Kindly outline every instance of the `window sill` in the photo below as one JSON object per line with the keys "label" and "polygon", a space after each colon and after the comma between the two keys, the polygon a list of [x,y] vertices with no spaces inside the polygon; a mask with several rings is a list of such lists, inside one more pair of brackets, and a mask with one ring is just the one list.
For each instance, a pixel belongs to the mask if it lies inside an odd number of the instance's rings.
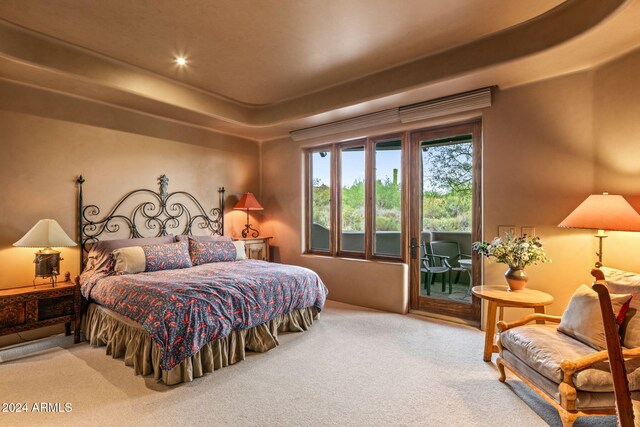
{"label": "window sill", "polygon": [[397,265],[407,264],[408,263],[401,259],[390,258],[376,257],[370,259],[366,259],[363,257],[338,256],[333,256],[329,254],[313,252],[308,252],[300,254],[304,257],[313,258],[322,258],[353,261],[373,263],[377,263]]}

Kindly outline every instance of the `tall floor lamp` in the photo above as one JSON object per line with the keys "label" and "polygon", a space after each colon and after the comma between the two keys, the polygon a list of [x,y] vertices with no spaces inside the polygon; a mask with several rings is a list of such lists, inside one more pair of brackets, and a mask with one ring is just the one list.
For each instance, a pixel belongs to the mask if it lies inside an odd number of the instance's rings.
{"label": "tall floor lamp", "polygon": [[595,237],[599,239],[599,248],[596,254],[598,257],[597,267],[602,266],[603,254],[603,239],[607,237],[604,230],[615,231],[640,231],[640,214],[620,195],[610,195],[606,193],[601,194],[591,195],[585,200],[557,226],[564,228],[593,229],[598,230]]}

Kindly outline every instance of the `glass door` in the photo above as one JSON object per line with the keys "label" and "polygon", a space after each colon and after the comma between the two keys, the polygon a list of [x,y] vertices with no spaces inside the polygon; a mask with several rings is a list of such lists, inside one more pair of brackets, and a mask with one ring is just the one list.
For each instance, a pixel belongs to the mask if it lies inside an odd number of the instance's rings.
{"label": "glass door", "polygon": [[410,190],[411,309],[452,316],[473,322],[480,322],[480,300],[471,294],[471,286],[480,283],[481,262],[471,251],[471,242],[481,240],[481,122],[473,122],[464,124],[442,127],[416,132],[411,135]]}

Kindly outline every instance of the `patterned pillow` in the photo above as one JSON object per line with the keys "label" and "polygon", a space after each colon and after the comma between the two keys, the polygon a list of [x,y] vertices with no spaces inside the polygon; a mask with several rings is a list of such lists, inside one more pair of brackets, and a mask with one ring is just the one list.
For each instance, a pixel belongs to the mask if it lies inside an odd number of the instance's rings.
{"label": "patterned pillow", "polygon": [[189,244],[185,241],[158,245],[148,245],[142,246],[145,256],[145,271],[149,272],[163,270],[178,269],[192,267],[192,263],[189,254]]}
{"label": "patterned pillow", "polygon": [[236,247],[232,241],[223,240],[209,241],[199,241],[189,238],[189,252],[193,266],[207,263],[227,261],[234,261],[236,258]]}

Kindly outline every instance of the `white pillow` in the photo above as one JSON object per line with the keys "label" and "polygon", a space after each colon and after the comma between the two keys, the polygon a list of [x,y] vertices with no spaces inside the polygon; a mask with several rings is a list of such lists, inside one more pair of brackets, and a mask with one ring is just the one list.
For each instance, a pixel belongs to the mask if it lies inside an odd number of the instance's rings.
{"label": "white pillow", "polygon": [[640,347],[640,274],[602,266],[600,268],[605,275],[605,279],[611,293],[627,293],[633,296],[624,322],[621,329],[621,333],[623,338],[623,346],[630,348]]}
{"label": "white pillow", "polygon": [[146,268],[146,259],[144,251],[141,246],[136,246],[132,247],[127,247],[114,250],[112,253],[115,263],[114,270],[118,272],[133,274],[137,273],[144,272]]}
{"label": "white pillow", "polygon": [[[562,317],[557,330],[578,340],[598,350],[602,350],[606,349],[606,341],[598,294],[592,289],[583,283],[574,293]],[[615,294],[611,293],[610,296],[614,315],[624,317],[630,300],[632,296],[628,294]]]}
{"label": "white pillow", "polygon": [[247,259],[246,254],[245,246],[245,242],[240,240],[236,241],[233,241],[236,251],[236,260],[243,260]]}
{"label": "white pillow", "polygon": [[600,270],[604,273],[607,283],[614,283],[619,285],[634,286],[640,286],[640,274],[634,272],[630,272],[608,267],[602,266],[601,265]]}

